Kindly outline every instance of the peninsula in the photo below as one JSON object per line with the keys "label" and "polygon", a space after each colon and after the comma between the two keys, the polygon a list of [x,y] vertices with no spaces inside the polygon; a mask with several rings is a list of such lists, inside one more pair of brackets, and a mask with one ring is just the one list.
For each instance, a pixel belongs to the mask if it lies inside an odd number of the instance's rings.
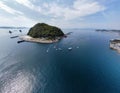
{"label": "peninsula", "polygon": [[38,23],[31,28],[30,29],[26,36],[20,36],[20,39],[26,41],[30,42],[45,43],[53,43],[59,41],[64,35],[64,34],[60,28],[53,26],[51,26],[47,24],[43,23]]}

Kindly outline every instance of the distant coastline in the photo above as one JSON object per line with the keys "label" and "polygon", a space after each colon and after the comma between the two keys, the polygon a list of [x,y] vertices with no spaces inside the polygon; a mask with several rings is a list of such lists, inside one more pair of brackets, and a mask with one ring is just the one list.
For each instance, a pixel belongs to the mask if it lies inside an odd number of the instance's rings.
{"label": "distant coastline", "polygon": [[0,29],[26,29],[30,27],[18,27],[6,26],[0,26]]}
{"label": "distant coastline", "polygon": [[105,32],[120,32],[120,30],[112,29],[96,29],[96,31]]}

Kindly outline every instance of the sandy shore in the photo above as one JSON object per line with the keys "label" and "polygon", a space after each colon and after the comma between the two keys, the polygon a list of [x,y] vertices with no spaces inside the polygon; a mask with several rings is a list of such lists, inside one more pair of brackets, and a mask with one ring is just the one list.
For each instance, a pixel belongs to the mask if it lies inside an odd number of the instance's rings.
{"label": "sandy shore", "polygon": [[30,36],[26,35],[25,36],[21,36],[19,37],[20,39],[25,41],[30,42],[43,43],[54,43],[60,41],[58,39],[54,40],[48,40],[45,38],[34,38]]}

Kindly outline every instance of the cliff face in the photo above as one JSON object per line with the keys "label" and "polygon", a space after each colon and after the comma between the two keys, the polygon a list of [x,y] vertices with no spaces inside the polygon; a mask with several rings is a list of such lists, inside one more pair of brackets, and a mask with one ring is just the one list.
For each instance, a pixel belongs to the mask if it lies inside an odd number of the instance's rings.
{"label": "cliff face", "polygon": [[43,37],[44,38],[55,39],[55,38],[64,36],[64,34],[61,29],[54,26],[51,26],[47,24],[43,23],[39,23],[35,25],[31,28],[30,29],[27,35],[28,35],[34,38],[39,38]]}

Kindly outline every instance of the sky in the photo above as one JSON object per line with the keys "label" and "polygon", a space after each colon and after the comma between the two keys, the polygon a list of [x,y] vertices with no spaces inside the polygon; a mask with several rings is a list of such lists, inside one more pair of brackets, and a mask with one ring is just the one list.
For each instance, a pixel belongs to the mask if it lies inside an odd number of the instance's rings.
{"label": "sky", "polygon": [[46,23],[52,25],[58,26],[62,28],[103,28],[116,29],[120,29],[120,0],[0,0],[0,26],[18,26],[18,27],[22,26],[26,27],[30,27],[37,23]]}

